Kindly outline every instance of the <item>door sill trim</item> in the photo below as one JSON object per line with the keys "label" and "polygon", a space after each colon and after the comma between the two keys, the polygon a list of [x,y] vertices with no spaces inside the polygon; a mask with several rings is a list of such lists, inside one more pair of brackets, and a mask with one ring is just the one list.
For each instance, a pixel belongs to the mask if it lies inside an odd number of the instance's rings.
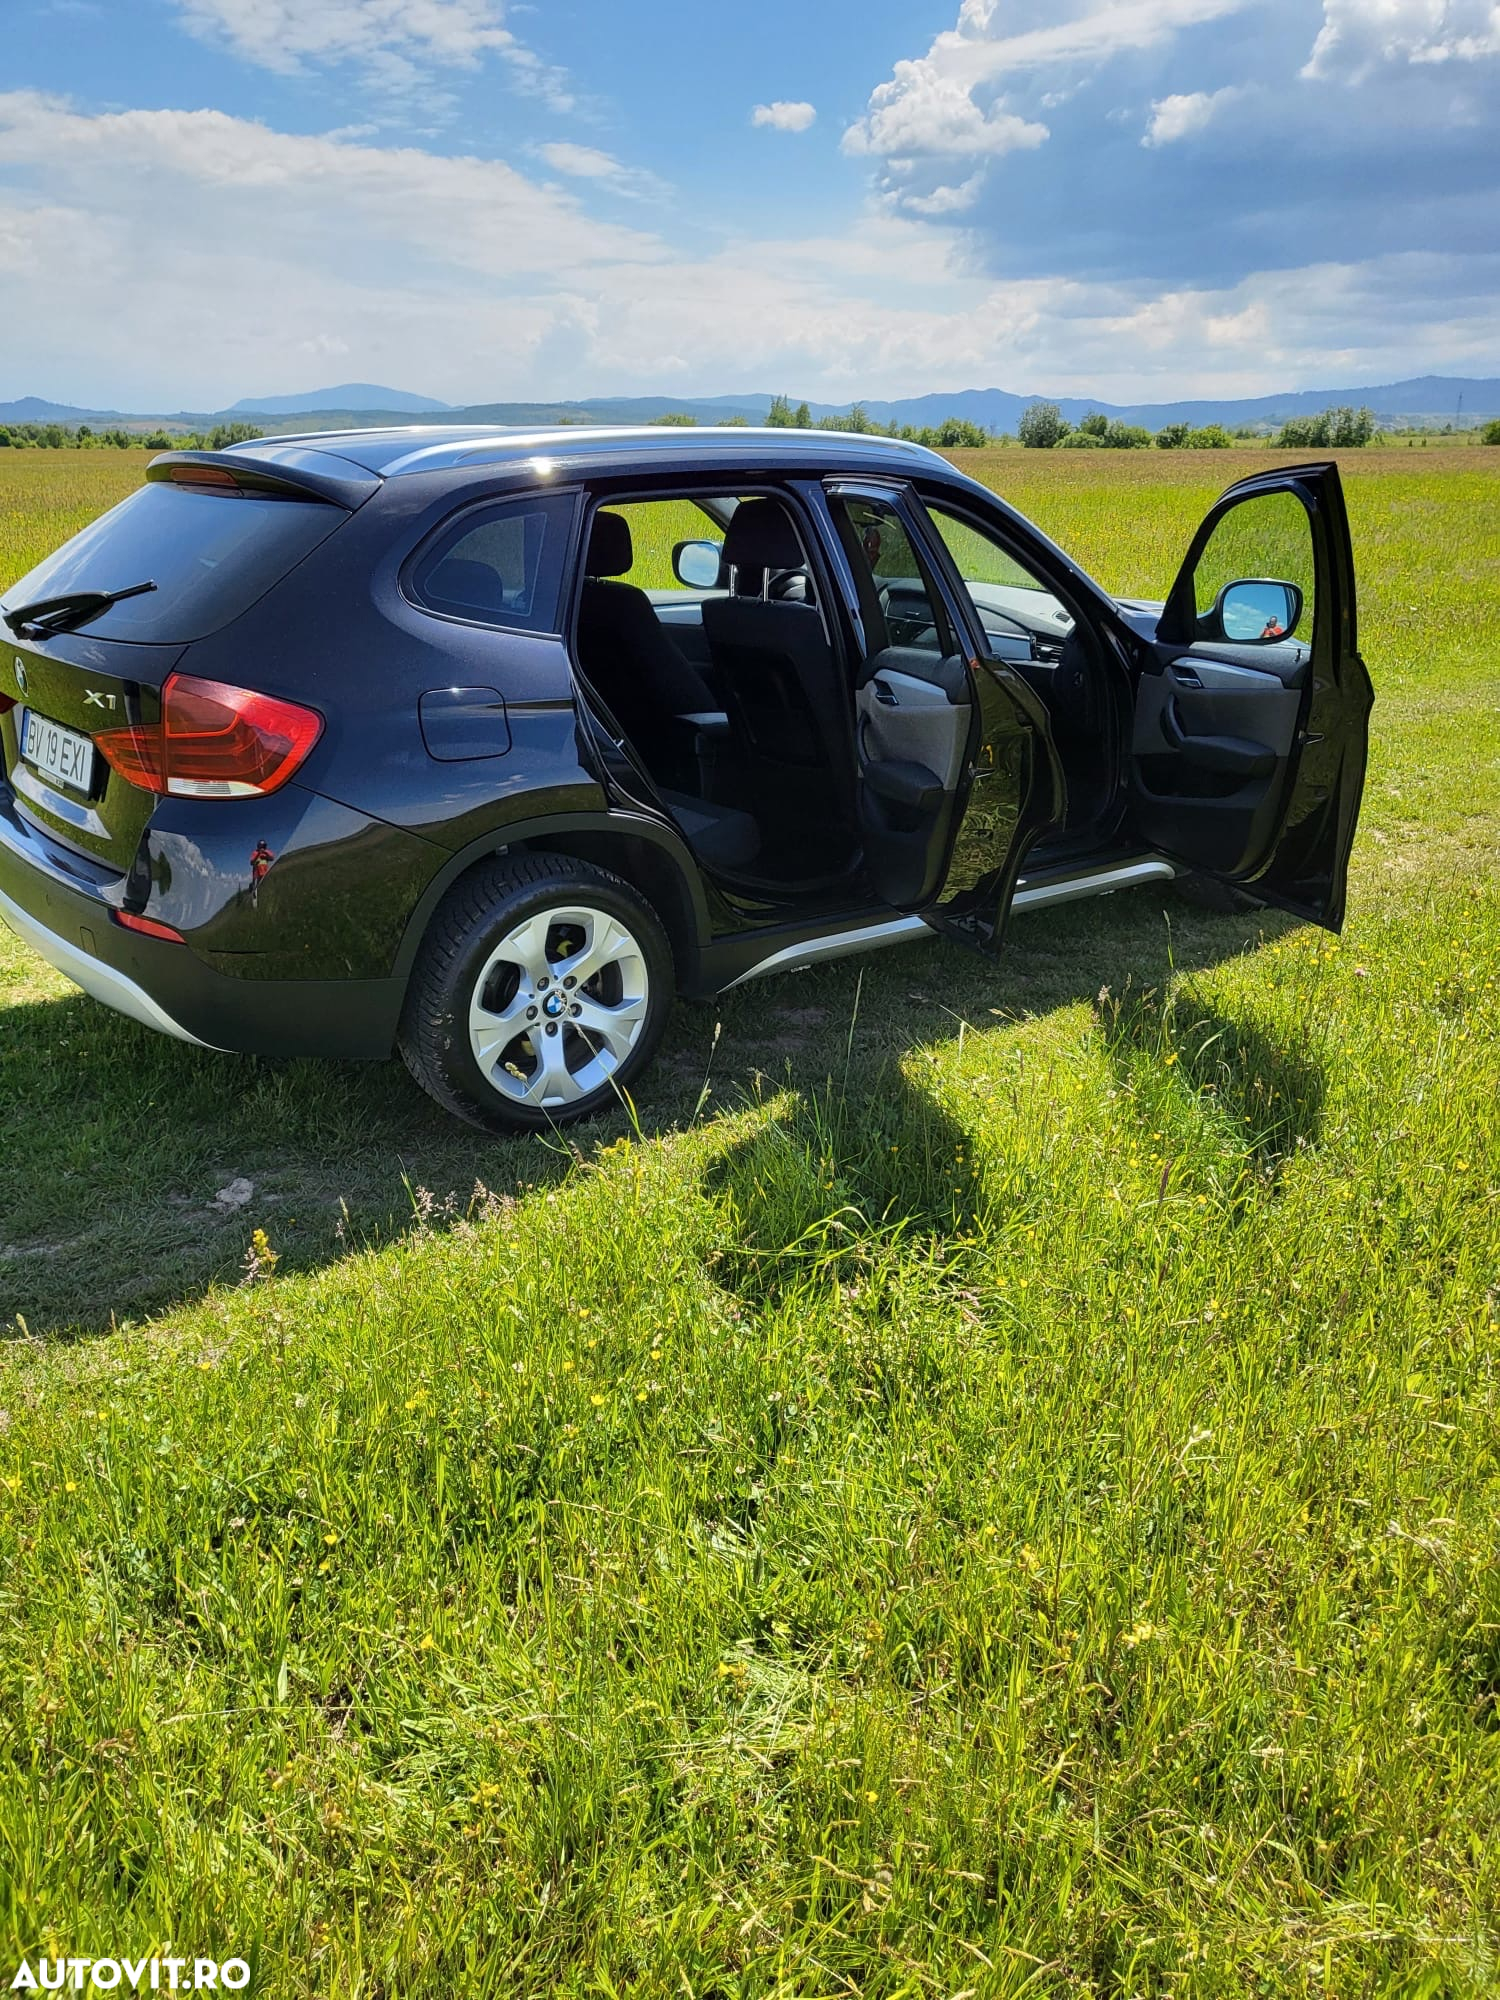
{"label": "door sill trim", "polygon": [[[797,970],[840,957],[938,935],[921,916],[908,914],[835,932],[776,950],[720,989],[727,992],[756,978],[783,971]],[[1130,887],[1174,879],[1182,870],[1163,856],[1147,856],[1104,867],[1030,881],[1022,877],[1012,900],[1012,910],[1039,908],[1108,893]]]}

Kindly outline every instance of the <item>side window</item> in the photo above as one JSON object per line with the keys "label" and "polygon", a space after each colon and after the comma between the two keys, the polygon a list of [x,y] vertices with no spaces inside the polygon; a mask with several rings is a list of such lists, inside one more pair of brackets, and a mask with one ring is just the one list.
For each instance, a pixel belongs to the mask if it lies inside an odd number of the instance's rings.
{"label": "side window", "polygon": [[547,633],[557,632],[563,571],[576,501],[571,494],[540,494],[467,512],[420,552],[407,578],[407,593],[421,606],[441,614],[483,624]]}
{"label": "side window", "polygon": [[688,589],[674,571],[673,551],[684,542],[724,542],[725,523],[737,503],[732,497],[710,502],[715,513],[689,498],[619,503],[604,500],[604,509],[624,519],[630,531],[631,567],[617,579],[647,592],[676,592]]}
{"label": "side window", "polygon": [[993,650],[1007,655],[1011,643],[1026,636],[1043,641],[1050,637],[1066,638],[1074,622],[1060,600],[987,529],[928,500],[926,509],[975,607]]}
{"label": "side window", "polygon": [[[1310,638],[1314,622],[1315,551],[1308,512],[1294,493],[1278,492],[1251,496],[1232,507],[1215,525],[1193,569],[1193,598],[1201,639],[1248,643]],[[1289,584],[1297,595],[1290,598],[1278,587]]]}
{"label": "side window", "polygon": [[889,504],[860,496],[846,496],[833,501],[834,519],[852,567],[867,625],[871,627],[871,651],[881,651],[885,645],[917,648],[945,656],[953,650],[946,616],[899,516]]}

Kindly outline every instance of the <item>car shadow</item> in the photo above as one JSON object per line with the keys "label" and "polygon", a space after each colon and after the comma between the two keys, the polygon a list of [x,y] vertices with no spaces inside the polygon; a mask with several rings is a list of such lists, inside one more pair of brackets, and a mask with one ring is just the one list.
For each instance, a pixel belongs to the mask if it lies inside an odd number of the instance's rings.
{"label": "car shadow", "polygon": [[1285,1161],[1297,1151],[1317,1143],[1321,1133],[1326,1084],[1323,1063],[1305,1039],[1296,1045],[1268,1031],[1258,1020],[1207,1001],[1188,981],[1172,987],[1101,994],[1098,1012],[1102,1036],[1121,1081],[1138,1094],[1144,1077],[1169,1078],[1169,1088],[1192,1101],[1195,1117],[1216,1130],[1223,1148],[1242,1160],[1249,1175],[1262,1184],[1277,1184]]}
{"label": "car shadow", "polygon": [[[480,1212],[492,1197],[539,1198],[633,1126],[648,1138],[716,1120],[774,1091],[789,1093],[773,1131],[727,1145],[715,1172],[744,1215],[742,1267],[715,1275],[758,1295],[782,1283],[800,1257],[857,1255],[859,1241],[896,1228],[939,1233],[971,1221],[966,1185],[952,1176],[963,1133],[901,1063],[910,1051],[1084,1002],[1123,1076],[1149,1061],[1171,983],[1286,934],[1294,921],[1263,910],[1225,917],[1188,909],[1150,889],[1017,918],[998,964],[937,940],[746,985],[709,1007],[681,1007],[634,1109],[561,1134],[495,1140],[455,1122],[430,1103],[398,1064],[277,1063],[216,1055],[154,1036],[80,996],[0,1002],[0,1335],[85,1337],[241,1282],[259,1230],[283,1271],[312,1270],[420,1227],[433,1230]],[[1250,1021],[1218,1022],[1187,999],[1167,1009],[1184,1079],[1213,1115],[1244,1122],[1269,1172],[1293,1145],[1315,1136],[1323,1095],[1316,1063],[1279,1048]],[[803,1223],[829,1214],[829,1186],[792,1187],[809,1159],[842,1197],[826,1242],[793,1252]]]}

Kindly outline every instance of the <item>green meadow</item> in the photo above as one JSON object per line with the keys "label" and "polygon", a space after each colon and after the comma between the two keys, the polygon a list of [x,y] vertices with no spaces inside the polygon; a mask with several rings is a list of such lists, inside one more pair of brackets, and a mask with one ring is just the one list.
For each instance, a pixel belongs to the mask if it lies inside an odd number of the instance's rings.
{"label": "green meadow", "polygon": [[[1341,939],[1265,911],[1216,916],[1151,889],[1017,918],[998,964],[934,943],[760,983],[679,1015],[635,1113],[554,1141],[489,1141],[442,1118],[397,1066],[275,1065],[181,1049],[95,1007],[0,931],[0,1974],[26,1955],[246,1957],[264,1995],[750,2000],[1278,1995],[1478,2000],[1500,1977],[1500,452],[1393,449],[1347,455],[1363,649],[1377,688],[1369,779]],[[1215,491],[1271,452],[1033,453],[956,453],[1112,587],[1159,595]],[[0,581],[8,581],[141,476],[124,453],[0,452]]]}

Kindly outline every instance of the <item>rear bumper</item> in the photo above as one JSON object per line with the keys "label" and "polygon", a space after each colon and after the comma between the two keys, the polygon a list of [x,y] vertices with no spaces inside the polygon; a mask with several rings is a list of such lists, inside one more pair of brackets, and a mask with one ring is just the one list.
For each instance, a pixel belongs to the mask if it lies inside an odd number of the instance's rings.
{"label": "rear bumper", "polygon": [[201,1046],[209,1046],[174,1018],[128,975],[51,930],[0,889],[0,918],[50,965],[93,998],[149,1028]]}
{"label": "rear bumper", "polygon": [[209,1049],[274,1057],[384,1058],[392,1052],[405,988],[401,979],[293,979],[256,977],[256,953],[241,954],[245,970],[234,975],[206,966],[190,945],[142,936],[119,927],[99,886],[68,870],[65,858],[10,809],[5,787],[0,784],[0,917],[48,963],[97,1001],[151,1029]]}

